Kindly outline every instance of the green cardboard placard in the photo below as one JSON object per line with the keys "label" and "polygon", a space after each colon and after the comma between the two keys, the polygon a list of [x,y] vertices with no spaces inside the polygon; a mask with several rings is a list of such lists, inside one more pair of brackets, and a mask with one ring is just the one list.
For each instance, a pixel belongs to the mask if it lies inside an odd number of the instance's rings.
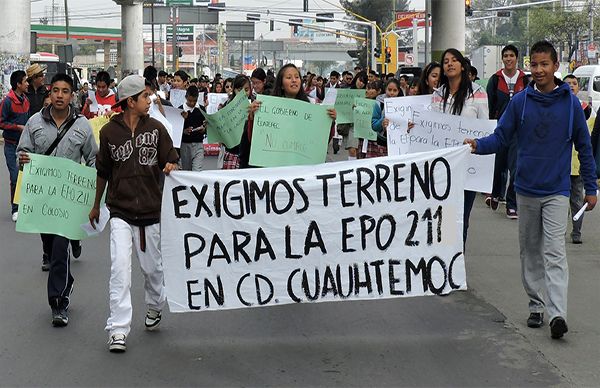
{"label": "green cardboard placard", "polygon": [[232,101],[214,114],[208,114],[201,110],[207,121],[207,134],[209,143],[224,143],[229,149],[239,145],[244,131],[244,125],[248,117],[248,109],[249,103],[248,98],[243,92],[239,92]]}
{"label": "green cardboard placard", "polygon": [[74,240],[80,240],[89,237],[80,225],[89,222],[88,215],[94,203],[96,192],[96,169],[87,167],[65,158],[47,156],[35,154],[29,154],[30,162],[24,165],[18,219],[16,226],[17,232],[32,233],[46,233],[59,235]]}
{"label": "green cardboard placard", "polygon": [[353,116],[354,122],[354,134],[355,138],[365,139],[373,141],[377,139],[377,133],[372,128],[372,124],[373,110],[376,100],[355,97],[354,102]]}
{"label": "green cardboard placard", "polygon": [[354,122],[353,115],[353,110],[354,100],[356,97],[363,98],[365,97],[365,89],[337,89],[337,95],[334,107],[336,110],[337,115],[336,119],[336,123],[341,124]]}
{"label": "green cardboard placard", "polygon": [[257,99],[262,102],[260,108],[255,114],[252,133],[252,139],[249,165],[267,167],[320,164],[325,162],[329,137],[332,121],[327,112],[327,107],[293,99],[287,98],[258,95]]}

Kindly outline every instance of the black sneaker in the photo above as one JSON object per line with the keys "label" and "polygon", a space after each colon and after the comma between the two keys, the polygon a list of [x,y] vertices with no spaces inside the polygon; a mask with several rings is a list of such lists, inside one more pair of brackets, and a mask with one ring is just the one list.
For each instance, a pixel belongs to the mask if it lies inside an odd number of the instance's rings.
{"label": "black sneaker", "polygon": [[109,351],[115,353],[122,353],[126,351],[126,336],[123,334],[117,333],[119,334],[113,334],[110,338],[108,343],[109,347]]}
{"label": "black sneaker", "polygon": [[62,327],[67,326],[69,318],[68,320],[67,310],[65,309],[52,308],[52,325],[55,327]]}
{"label": "black sneaker", "polygon": [[81,242],[77,240],[71,240],[71,244],[73,256],[76,260],[77,259],[81,256],[82,250]]}
{"label": "black sneaker", "polygon": [[145,326],[146,330],[151,331],[157,330],[159,328],[161,320],[161,312],[153,309],[148,309],[145,319]]}
{"label": "black sneaker", "polygon": [[46,272],[50,270],[50,263],[49,258],[47,254],[43,254],[42,262],[42,266],[41,267],[42,271]]}
{"label": "black sneaker", "polygon": [[542,326],[543,324],[543,313],[531,313],[527,321],[527,326],[531,328],[538,328]]}
{"label": "black sneaker", "polygon": [[553,319],[550,324],[551,338],[554,339],[558,339],[563,338],[564,334],[568,332],[568,328],[566,322],[563,318],[559,316]]}

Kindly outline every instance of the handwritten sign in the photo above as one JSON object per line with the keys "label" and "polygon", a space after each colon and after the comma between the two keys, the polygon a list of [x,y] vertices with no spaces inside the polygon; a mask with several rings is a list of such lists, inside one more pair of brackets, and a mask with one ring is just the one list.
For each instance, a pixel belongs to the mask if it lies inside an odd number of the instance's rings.
{"label": "handwritten sign", "polygon": [[65,158],[47,156],[35,154],[29,154],[31,161],[24,165],[23,172],[19,212],[19,216],[16,226],[17,232],[34,233],[47,233],[59,235],[74,240],[80,240],[86,238],[88,234],[80,227],[83,223],[88,222],[88,215],[94,202],[96,191],[96,169],[84,166]]}
{"label": "handwritten sign", "polygon": [[[227,100],[229,96],[227,93],[208,93],[208,104],[206,108],[206,112],[209,114],[213,114],[217,112],[220,105],[224,104]],[[241,94],[245,94],[243,93],[238,93]]]}
{"label": "handwritten sign", "polygon": [[345,123],[354,123],[353,111],[353,107],[355,98],[365,98],[365,89],[337,89],[337,93],[334,106],[337,114],[336,123],[340,124]]}
{"label": "handwritten sign", "polygon": [[[407,110],[404,101],[400,101],[401,105],[396,104],[402,99],[386,99],[384,103],[386,111],[386,117],[390,118],[390,123],[388,127],[388,154],[392,155],[419,152],[461,146],[465,138],[477,138],[492,134],[496,126],[496,120],[484,120],[444,114],[428,110],[426,106],[412,105]],[[491,192],[492,188],[495,155],[477,155],[471,154],[466,166],[467,176],[464,189],[481,192]],[[407,130],[408,119],[413,122],[414,126],[408,134]]]}
{"label": "handwritten sign", "polygon": [[353,116],[354,120],[354,136],[357,138],[371,140],[377,140],[377,133],[372,128],[372,124],[373,110],[374,106],[377,102],[375,100],[356,97],[354,100]]}
{"label": "handwritten sign", "polygon": [[262,102],[260,108],[255,114],[253,126],[250,159],[250,165],[268,167],[325,163],[329,136],[332,120],[328,115],[326,106],[312,104],[295,99],[258,95],[257,99]]}
{"label": "handwritten sign", "polygon": [[162,229],[161,238],[167,299],[172,312],[206,311],[300,303],[378,299],[443,294],[467,288],[463,250],[462,234],[465,162],[470,152],[467,146],[401,156],[322,164],[308,168],[287,167],[247,170],[205,171],[201,174],[179,171],[166,176],[163,194],[161,223],[170,227]]}
{"label": "handwritten sign", "polygon": [[240,144],[241,138],[244,132],[244,127],[245,123],[248,118],[248,110],[249,102],[245,93],[238,93],[232,101],[221,109],[212,114],[205,113],[201,111],[205,117],[208,123],[207,130],[208,143],[224,143],[228,148],[232,148]]}
{"label": "handwritten sign", "polygon": [[178,89],[171,89],[169,99],[173,107],[177,108],[181,106],[185,103],[186,99],[185,94],[186,96],[186,90]]}

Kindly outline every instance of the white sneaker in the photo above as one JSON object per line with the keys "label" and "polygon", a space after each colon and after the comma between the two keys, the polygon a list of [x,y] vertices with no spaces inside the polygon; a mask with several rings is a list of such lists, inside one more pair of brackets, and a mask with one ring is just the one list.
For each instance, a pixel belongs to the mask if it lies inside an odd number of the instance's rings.
{"label": "white sneaker", "polygon": [[146,330],[150,331],[157,330],[159,327],[161,320],[161,311],[159,311],[152,309],[148,309],[145,319],[145,324]]}
{"label": "white sneaker", "polygon": [[110,338],[108,343],[110,352],[121,353],[126,351],[126,337],[124,334],[118,333],[117,334],[113,334]]}
{"label": "white sneaker", "polygon": [[18,212],[14,212],[13,214],[12,212],[12,220],[13,222],[17,222],[18,218]]}

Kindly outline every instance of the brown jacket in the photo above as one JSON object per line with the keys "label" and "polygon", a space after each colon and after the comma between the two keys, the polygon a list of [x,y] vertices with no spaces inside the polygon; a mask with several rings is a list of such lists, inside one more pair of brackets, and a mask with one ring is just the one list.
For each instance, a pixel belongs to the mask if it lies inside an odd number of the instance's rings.
{"label": "brown jacket", "polygon": [[148,116],[141,118],[133,134],[125,122],[122,113],[114,116],[100,131],[100,145],[96,160],[97,175],[108,181],[108,190],[106,198],[106,203],[111,213],[111,217],[118,217],[134,225],[144,226],[159,222],[162,196],[160,181],[160,175],[167,162],[176,163],[179,157],[165,128],[160,122]]}

